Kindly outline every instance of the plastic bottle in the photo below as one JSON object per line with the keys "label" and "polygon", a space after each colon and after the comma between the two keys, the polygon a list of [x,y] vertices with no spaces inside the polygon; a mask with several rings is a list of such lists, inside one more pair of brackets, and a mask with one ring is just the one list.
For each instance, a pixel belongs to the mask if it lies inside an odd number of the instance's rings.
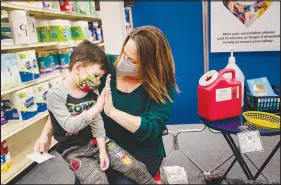
{"label": "plastic bottle", "polygon": [[[241,84],[243,89],[242,90],[241,107],[243,107],[244,103],[244,87],[245,77],[243,73],[240,68],[236,65],[236,60],[233,54],[234,48],[229,48],[231,54],[229,58],[228,65],[224,68],[227,69],[233,69],[235,70],[236,78]],[[222,76],[226,79],[231,79],[231,73],[227,73]]]}

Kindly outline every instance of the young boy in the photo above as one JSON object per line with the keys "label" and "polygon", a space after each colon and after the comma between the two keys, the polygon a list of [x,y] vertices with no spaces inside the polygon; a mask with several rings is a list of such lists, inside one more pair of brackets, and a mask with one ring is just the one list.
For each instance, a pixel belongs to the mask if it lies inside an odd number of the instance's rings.
{"label": "young boy", "polygon": [[[104,105],[105,92],[104,90],[98,98],[98,87],[100,84],[100,78],[105,74],[109,67],[109,63],[106,54],[97,46],[89,41],[85,40],[72,51],[69,67],[69,71],[64,81],[56,88],[51,89],[47,95],[47,106],[50,114],[51,122],[53,126],[54,135],[59,144],[58,151],[69,165],[70,169],[73,170],[81,184],[109,184],[104,171],[108,168],[109,164],[113,169],[122,173],[129,178],[139,184],[155,184],[153,179],[147,170],[145,165],[135,159],[127,152],[121,148],[113,141],[106,138],[103,120],[100,114]],[[90,140],[94,137],[96,139],[97,145]]]}

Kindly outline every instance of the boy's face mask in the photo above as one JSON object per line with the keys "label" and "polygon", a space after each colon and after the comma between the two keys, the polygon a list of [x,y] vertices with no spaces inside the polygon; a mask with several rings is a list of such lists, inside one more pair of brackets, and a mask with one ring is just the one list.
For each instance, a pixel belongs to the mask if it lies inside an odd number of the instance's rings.
{"label": "boy's face mask", "polygon": [[78,85],[82,91],[88,92],[98,88],[99,87],[101,83],[100,79],[96,78],[94,75],[90,74],[86,71],[84,67],[83,68],[84,70],[87,75],[87,77],[83,78],[80,77],[80,75],[78,75]]}
{"label": "boy's face mask", "polygon": [[131,77],[137,76],[138,70],[136,68],[136,64],[135,64],[128,60],[122,59],[121,59],[118,64],[116,68],[116,71],[118,75],[123,76],[133,76]]}

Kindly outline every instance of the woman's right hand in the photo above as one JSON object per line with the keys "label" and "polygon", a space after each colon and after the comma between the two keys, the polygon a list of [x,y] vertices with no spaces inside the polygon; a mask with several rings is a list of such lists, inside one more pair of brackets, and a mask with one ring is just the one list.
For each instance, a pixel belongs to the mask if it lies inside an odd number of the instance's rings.
{"label": "woman's right hand", "polygon": [[51,137],[46,134],[47,133],[42,132],[41,136],[39,138],[36,142],[36,143],[34,147],[34,152],[47,153],[50,147],[51,143]]}

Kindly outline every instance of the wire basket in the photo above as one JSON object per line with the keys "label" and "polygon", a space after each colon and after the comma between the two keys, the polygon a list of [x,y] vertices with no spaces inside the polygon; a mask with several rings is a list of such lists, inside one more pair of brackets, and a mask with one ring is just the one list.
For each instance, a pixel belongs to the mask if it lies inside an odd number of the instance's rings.
{"label": "wire basket", "polygon": [[280,116],[273,114],[265,112],[253,111],[246,111],[248,112],[244,112],[243,115],[247,121],[251,123],[265,128],[276,129],[280,129]]}
{"label": "wire basket", "polygon": [[248,110],[253,111],[260,111],[274,113],[280,113],[280,91],[276,86],[272,85],[272,87],[274,91],[278,96],[265,96],[257,97],[251,96],[251,95],[248,88],[246,86],[246,90],[245,90],[247,98]]}

